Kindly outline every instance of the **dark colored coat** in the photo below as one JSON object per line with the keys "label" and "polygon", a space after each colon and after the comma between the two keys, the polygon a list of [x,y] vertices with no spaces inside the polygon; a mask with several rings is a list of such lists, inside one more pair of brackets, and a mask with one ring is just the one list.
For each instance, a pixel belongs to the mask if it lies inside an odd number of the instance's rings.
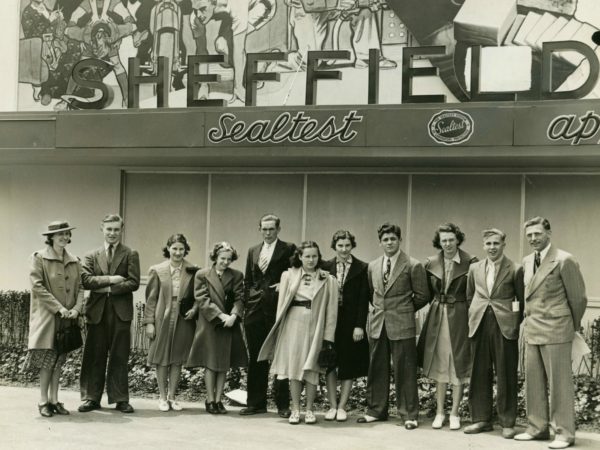
{"label": "dark colored coat", "polygon": [[[85,256],[82,268],[82,280],[84,288],[91,291],[88,299],[85,303],[84,311],[89,324],[98,324],[101,320],[106,302],[110,299],[120,320],[130,322],[133,318],[133,292],[139,288],[140,274],[139,256],[137,252],[120,243],[115,250],[110,271],[109,271],[105,248],[103,246]],[[112,275],[122,275],[126,280],[121,283],[110,286],[109,277]],[[111,286],[110,293],[93,291]]]}
{"label": "dark colored coat", "polygon": [[270,287],[279,283],[283,272],[290,268],[292,257],[296,248],[294,244],[278,240],[276,244],[272,257],[264,274],[260,270],[258,262],[262,243],[249,249],[247,258],[244,281],[245,285],[245,314],[244,319],[246,323],[257,321],[262,319],[266,321],[268,330],[274,324],[277,308],[278,294],[275,289]]}
{"label": "dark colored coat", "polygon": [[[452,352],[457,378],[469,378],[471,363],[468,335],[468,304],[466,300],[467,278],[470,265],[478,260],[459,248],[460,264],[454,263],[453,278],[447,291],[446,298],[448,302],[447,312]],[[444,291],[444,262],[443,251],[428,258],[425,264],[429,288],[432,294],[432,303],[420,336],[418,346],[419,365],[423,367],[425,374],[429,372],[433,358],[441,324],[442,316],[441,295]]]}
{"label": "dark colored coat", "polygon": [[[343,379],[351,379],[367,375],[369,363],[369,355],[368,342],[366,338],[366,326],[370,295],[367,273],[368,264],[352,256],[352,262],[345,280],[342,293],[341,303],[338,309],[337,322],[335,336],[335,348],[337,355],[338,378]],[[336,258],[323,262],[323,268],[336,278],[337,275]],[[353,337],[354,328],[362,328],[365,332],[365,336],[360,342],[354,342]]]}

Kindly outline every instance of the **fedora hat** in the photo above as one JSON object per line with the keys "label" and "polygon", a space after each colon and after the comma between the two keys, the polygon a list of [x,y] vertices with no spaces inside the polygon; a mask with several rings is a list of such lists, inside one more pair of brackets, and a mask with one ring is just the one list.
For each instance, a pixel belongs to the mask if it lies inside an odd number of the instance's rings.
{"label": "fedora hat", "polygon": [[42,231],[42,235],[49,235],[64,231],[69,231],[73,229],[75,229],[75,227],[69,225],[69,223],[65,221],[54,221],[47,225],[47,231],[43,232]]}

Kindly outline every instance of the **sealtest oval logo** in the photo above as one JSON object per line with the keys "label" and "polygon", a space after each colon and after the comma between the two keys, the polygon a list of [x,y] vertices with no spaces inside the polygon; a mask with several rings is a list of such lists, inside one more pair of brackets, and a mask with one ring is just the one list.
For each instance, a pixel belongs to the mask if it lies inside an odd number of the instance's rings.
{"label": "sealtest oval logo", "polygon": [[474,121],[470,115],[460,110],[444,110],[432,116],[428,126],[428,132],[431,138],[438,143],[446,145],[456,145],[468,141],[472,136],[474,129]]}

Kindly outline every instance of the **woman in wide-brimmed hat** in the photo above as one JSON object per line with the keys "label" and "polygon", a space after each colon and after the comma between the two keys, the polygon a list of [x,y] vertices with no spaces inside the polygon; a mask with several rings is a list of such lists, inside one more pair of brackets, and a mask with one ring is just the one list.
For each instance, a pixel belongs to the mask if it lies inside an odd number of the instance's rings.
{"label": "woman in wide-brimmed hat", "polygon": [[40,414],[45,417],[50,417],[55,414],[64,415],[70,414],[58,400],[58,389],[61,369],[66,359],[67,353],[59,354],[56,345],[56,332],[70,326],[82,312],[83,300],[83,290],[80,279],[80,260],[66,251],[66,247],[71,241],[71,231],[75,228],[65,221],[56,221],[50,223],[42,235],[46,237],[46,248],[35,252],[32,256],[32,264],[30,273],[31,289],[28,352],[24,366],[25,370],[39,370],[41,395],[38,407]]}

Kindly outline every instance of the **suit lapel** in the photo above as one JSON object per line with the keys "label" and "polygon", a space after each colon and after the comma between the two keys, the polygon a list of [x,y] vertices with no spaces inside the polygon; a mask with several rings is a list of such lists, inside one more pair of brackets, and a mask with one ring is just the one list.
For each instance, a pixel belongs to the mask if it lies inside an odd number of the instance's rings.
{"label": "suit lapel", "polygon": [[125,251],[122,244],[119,244],[116,249],[113,258],[112,262],[110,266],[110,275],[114,275],[116,270],[121,262],[125,255]]}
{"label": "suit lapel", "polygon": [[228,268],[229,269],[225,270],[222,276],[221,282],[224,292],[226,291],[228,287],[232,284],[233,280],[233,274],[232,270]]}
{"label": "suit lapel", "polygon": [[109,274],[108,263],[107,259],[106,250],[103,246],[98,252],[97,257],[98,262],[100,266],[101,270],[103,274]]}
{"label": "suit lapel", "polygon": [[180,283],[180,288],[179,293],[178,300],[181,300],[182,296],[186,293],[187,287],[192,278],[192,274],[190,274],[187,270],[191,265],[188,261],[184,259],[182,266],[182,271]]}
{"label": "suit lapel", "polygon": [[437,258],[430,259],[430,262],[428,266],[427,271],[431,273],[437,278],[442,281],[442,285],[444,282],[444,270],[443,255],[440,251],[437,256]]}
{"label": "suit lapel", "polygon": [[470,256],[464,252],[459,249],[458,253],[460,257],[460,264],[453,261],[454,267],[453,265],[452,281],[466,274],[468,271],[470,264]]}
{"label": "suit lapel", "polygon": [[404,269],[408,263],[408,259],[404,252],[400,251],[400,253],[391,274],[385,289],[384,294],[388,292]]}
{"label": "suit lapel", "polygon": [[171,262],[168,261],[157,268],[159,270],[157,272],[159,276],[163,290],[167,293],[167,298],[169,301],[172,297],[172,281],[171,274],[170,263]]}
{"label": "suit lapel", "polygon": [[[541,284],[548,274],[553,270],[557,263],[556,258],[557,253],[555,247],[552,246],[541,263],[538,269],[531,279],[528,286],[526,288],[526,298],[530,296]],[[532,260],[533,262],[533,255]]]}
{"label": "suit lapel", "polygon": [[315,281],[317,286],[317,287],[315,291],[315,298],[326,283],[328,273],[319,269],[317,269],[317,276]]}
{"label": "suit lapel", "polygon": [[375,260],[373,269],[372,274],[372,279],[373,287],[378,291],[383,293],[383,289],[382,268],[384,258],[385,257],[381,256]]}
{"label": "suit lapel", "polygon": [[478,264],[475,272],[476,280],[476,284],[480,285],[481,286],[485,286],[485,290],[488,294],[488,297],[490,297],[492,293],[488,292],[486,276],[485,269],[486,260],[484,260],[479,263]]}
{"label": "suit lapel", "polygon": [[272,256],[267,267],[267,271],[269,270],[274,263],[280,259],[284,251],[284,249],[285,245],[279,240],[277,240]]}
{"label": "suit lapel", "polygon": [[502,263],[497,274],[496,275],[493,287],[492,292],[489,293],[491,297],[504,280],[509,274],[510,265],[510,261],[504,256]]}
{"label": "suit lapel", "polygon": [[259,245],[251,249],[252,255],[253,266],[258,266],[259,257],[260,251],[262,247],[262,244]]}
{"label": "suit lapel", "polygon": [[360,272],[359,264],[354,256],[347,275],[345,281],[345,283],[357,276]]}
{"label": "suit lapel", "polygon": [[214,264],[206,275],[206,280],[213,288],[220,300],[221,305],[225,305],[225,294],[222,282],[218,277]]}

